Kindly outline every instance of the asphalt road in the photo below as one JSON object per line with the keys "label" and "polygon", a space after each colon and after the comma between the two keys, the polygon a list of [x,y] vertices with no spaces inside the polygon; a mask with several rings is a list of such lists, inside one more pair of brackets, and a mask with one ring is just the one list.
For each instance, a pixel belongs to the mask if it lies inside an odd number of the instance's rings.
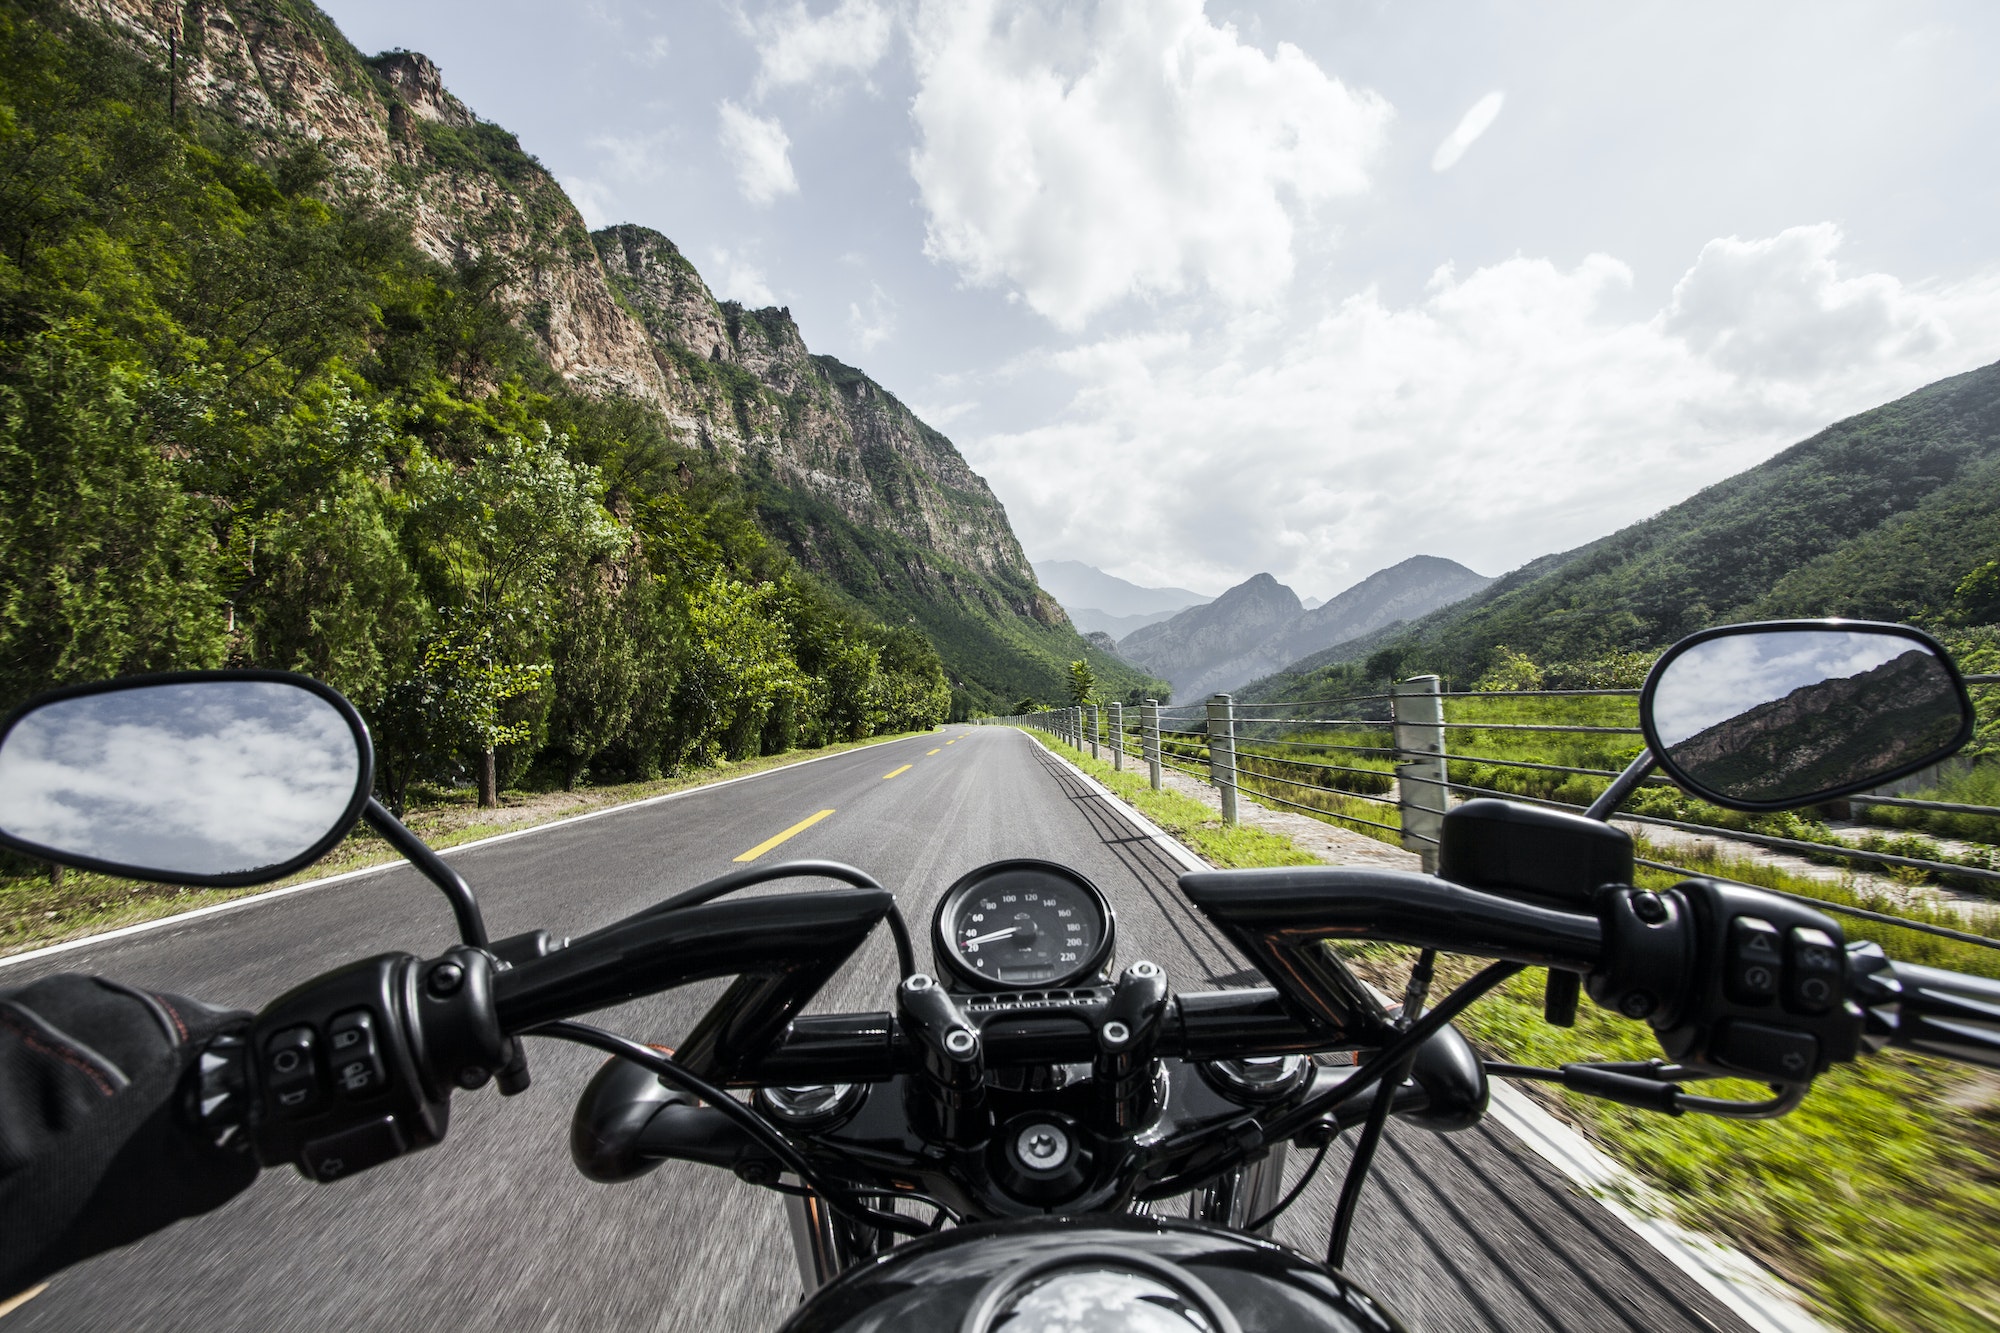
{"label": "asphalt road", "polygon": [[[593,1185],[571,1167],[565,1138],[572,1101],[600,1057],[543,1040],[529,1046],[534,1088],[510,1101],[490,1091],[459,1097],[446,1144],[331,1187],[272,1170],[231,1206],[59,1275],[46,1291],[6,1318],[4,1330],[636,1329],[774,1329],[799,1297],[780,1199],[713,1170],[677,1163],[623,1186]],[[851,861],[896,891],[919,934],[939,893],[963,872],[994,858],[1038,854],[1075,866],[1104,888],[1118,915],[1118,964],[1151,957],[1185,988],[1238,979],[1245,965],[1177,897],[1174,862],[1021,732],[955,727],[452,855],[480,898],[495,937],[535,927],[576,935],[732,867],[732,859],[822,809],[834,812],[766,854]],[[1453,1136],[1392,1130],[1357,1224],[1350,1269],[1417,1330],[1742,1330],[1742,1324],[1496,1127]],[[444,900],[406,867],[0,969],[0,984],[18,984],[43,971],[84,970],[250,1008],[340,962],[389,949],[435,952],[453,942]],[[719,982],[624,1006],[598,1020],[638,1037],[672,1043],[720,988]],[[888,941],[878,936],[814,1006],[826,1010],[887,1009],[894,968]],[[1323,1247],[1339,1170],[1328,1169],[1280,1224],[1279,1237],[1314,1253]]]}

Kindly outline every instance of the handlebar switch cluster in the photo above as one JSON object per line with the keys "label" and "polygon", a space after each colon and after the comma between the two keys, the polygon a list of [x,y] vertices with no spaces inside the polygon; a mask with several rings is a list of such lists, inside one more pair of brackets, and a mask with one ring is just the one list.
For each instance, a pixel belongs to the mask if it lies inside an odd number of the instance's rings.
{"label": "handlebar switch cluster", "polygon": [[[1822,913],[1773,895],[1710,880],[1689,880],[1658,896],[1668,918],[1684,941],[1678,984],[1662,988],[1661,1002],[1651,1015],[1637,1014],[1629,1003],[1621,1011],[1651,1020],[1667,1056],[1693,1069],[1791,1086],[1805,1085],[1833,1063],[1852,1059],[1860,1050],[1862,1011],[1847,995],[1845,947],[1838,924]],[[1607,913],[1607,975],[1618,972],[1618,945],[1627,939],[1614,910]],[[1614,989],[1593,977],[1593,995]],[[1667,961],[1664,947],[1657,961]]]}
{"label": "handlebar switch cluster", "polygon": [[249,1038],[251,1079],[242,1119],[257,1157],[267,1166],[290,1162],[313,1181],[332,1181],[442,1140],[448,1123],[453,1090],[482,1083],[507,1064],[511,1046],[501,1035],[493,1003],[494,960],[482,950],[460,946],[428,964],[407,954],[386,954],[324,974],[274,1001],[252,1024]]}

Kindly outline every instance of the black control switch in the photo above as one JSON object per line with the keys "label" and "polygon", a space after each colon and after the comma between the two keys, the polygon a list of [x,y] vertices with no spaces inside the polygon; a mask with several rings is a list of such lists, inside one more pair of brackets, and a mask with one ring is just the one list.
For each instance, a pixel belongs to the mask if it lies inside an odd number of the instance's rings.
{"label": "black control switch", "polygon": [[1717,1062],[1756,1077],[1784,1083],[1800,1083],[1808,1081],[1816,1071],[1818,1059],[1818,1041],[1812,1034],[1743,1020],[1730,1020],[1722,1026],[1712,1052]]}
{"label": "black control switch", "polygon": [[317,1066],[317,1036],[310,1025],[298,1025],[272,1034],[265,1043],[261,1066],[262,1080],[267,1103],[280,1116],[297,1116],[307,1114],[318,1108],[323,1100],[323,1091]]}
{"label": "black control switch", "polygon": [[1840,999],[1845,960],[1844,954],[1827,932],[1817,928],[1795,927],[1788,932],[1790,964],[1786,977],[1786,1006],[1796,1012],[1807,1014],[1821,1014],[1830,1010]]}
{"label": "black control switch", "polygon": [[334,1081],[344,1098],[351,1101],[371,1098],[386,1089],[386,1072],[377,1040],[374,1017],[367,1009],[348,1011],[333,1018],[329,1025],[327,1043]]}
{"label": "black control switch", "polygon": [[343,1131],[306,1143],[301,1150],[300,1171],[310,1179],[324,1183],[340,1179],[403,1154],[408,1149],[402,1133],[393,1117],[386,1115]]}
{"label": "black control switch", "polygon": [[1770,922],[1757,917],[1739,916],[1730,921],[1724,979],[1726,995],[1734,1004],[1761,1005],[1777,998],[1783,967],[1783,956],[1779,931]]}

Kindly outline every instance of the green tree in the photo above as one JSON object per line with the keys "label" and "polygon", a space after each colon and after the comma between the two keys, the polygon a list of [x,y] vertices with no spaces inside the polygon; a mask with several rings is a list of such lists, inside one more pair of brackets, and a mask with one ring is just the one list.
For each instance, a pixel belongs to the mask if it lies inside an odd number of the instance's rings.
{"label": "green tree", "polygon": [[1543,671],[1531,658],[1504,645],[1496,645],[1494,662],[1472,688],[1482,691],[1507,691],[1512,692],[1540,690],[1543,686]]}
{"label": "green tree", "polygon": [[462,616],[430,645],[423,658],[424,675],[436,686],[429,696],[444,735],[478,759],[478,805],[487,809],[498,805],[497,751],[500,746],[526,741],[532,733],[532,722],[508,717],[508,703],[541,690],[553,670],[547,664],[523,664],[502,660],[492,626]]}
{"label": "green tree", "polygon": [[1090,701],[1096,684],[1095,676],[1087,660],[1079,659],[1069,663],[1067,667],[1067,685],[1073,701],[1080,706]]}
{"label": "green tree", "polygon": [[213,510],[181,485],[184,462],[150,437],[150,420],[142,404],[159,389],[157,378],[142,369],[110,360],[82,338],[51,332],[17,343],[0,391],[0,588],[0,690],[9,704],[53,685],[142,671],[220,666],[227,652],[227,613],[220,587],[217,544],[207,522]]}
{"label": "green tree", "polygon": [[548,740],[562,757],[565,791],[574,790],[580,771],[629,725],[640,682],[641,663],[616,600],[596,579],[589,579],[570,599],[552,642],[552,698],[548,718]]}

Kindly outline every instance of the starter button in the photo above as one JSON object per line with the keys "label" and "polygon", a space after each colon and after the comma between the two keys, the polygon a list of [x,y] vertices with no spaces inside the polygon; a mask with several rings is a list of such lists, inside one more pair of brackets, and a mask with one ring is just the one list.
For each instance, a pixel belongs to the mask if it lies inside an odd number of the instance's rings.
{"label": "starter button", "polygon": [[1840,998],[1845,959],[1841,951],[1827,932],[1816,928],[1795,927],[1789,931],[1790,969],[1787,977],[1786,1006],[1797,1012],[1809,1014],[1826,1013]]}

